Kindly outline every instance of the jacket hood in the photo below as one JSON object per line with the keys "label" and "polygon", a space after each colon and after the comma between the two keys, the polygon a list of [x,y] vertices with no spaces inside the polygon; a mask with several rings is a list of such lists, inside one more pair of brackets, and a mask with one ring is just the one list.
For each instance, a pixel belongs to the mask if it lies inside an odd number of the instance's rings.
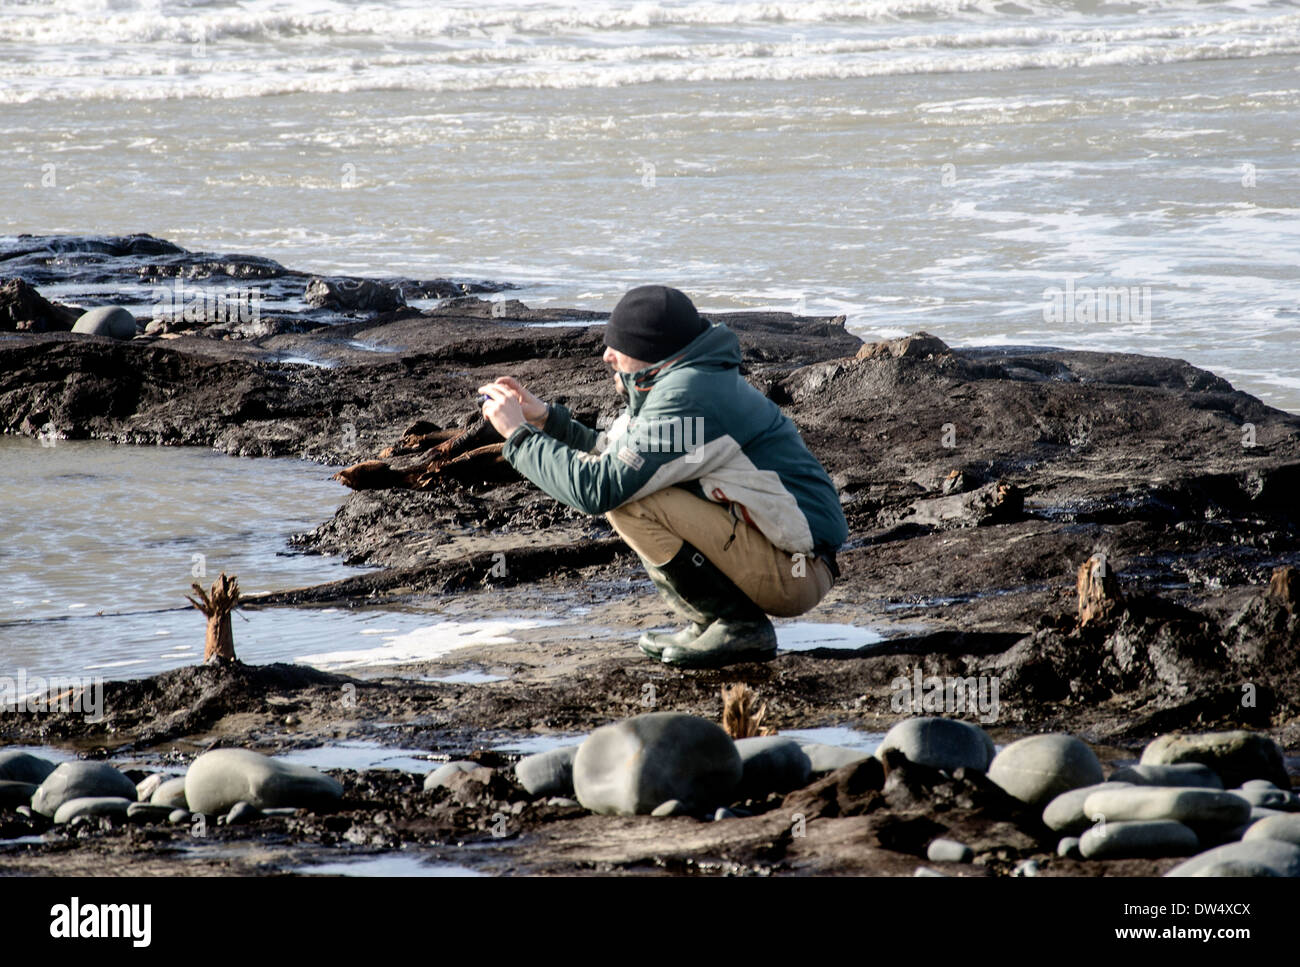
{"label": "jacket hood", "polygon": [[619,375],[627,391],[630,411],[635,415],[649,390],[661,379],[682,367],[723,370],[739,368],[742,360],[738,337],[724,323],[712,323],[709,327],[679,352],[644,369]]}

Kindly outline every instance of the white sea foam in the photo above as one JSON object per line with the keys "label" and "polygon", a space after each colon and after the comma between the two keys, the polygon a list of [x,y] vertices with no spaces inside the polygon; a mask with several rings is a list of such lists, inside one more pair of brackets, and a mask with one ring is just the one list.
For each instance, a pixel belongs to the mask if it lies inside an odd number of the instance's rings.
{"label": "white sea foam", "polygon": [[[318,14],[222,13],[220,22],[128,14],[96,19],[72,16],[0,19],[0,51],[13,50],[0,66],[0,103],[72,100],[260,97],[300,93],[372,91],[467,92],[487,90],[613,88],[642,84],[710,81],[844,79],[921,74],[1127,66],[1218,59],[1234,59],[1300,52],[1300,14],[1206,19],[1121,25],[1106,23],[1000,23],[956,21],[936,30],[925,22],[896,27],[897,11],[927,4],[827,4],[820,18],[815,5],[793,5],[817,23],[841,13],[839,26],[812,37],[786,31],[747,41],[669,38],[660,32],[607,42],[581,35],[548,36],[557,25],[598,26],[610,18],[660,23],[648,6],[587,11],[419,10],[386,9],[369,16],[353,11]],[[716,5],[662,8],[684,17],[680,24],[775,22],[797,24],[794,11],[778,5]],[[480,12],[488,24],[516,16],[529,23],[527,43],[491,43],[473,34],[444,43],[418,41]],[[141,46],[131,57],[86,56],[74,45],[107,38]],[[274,44],[216,44],[223,35],[246,37],[260,32],[282,38]],[[71,46],[62,57],[29,56],[24,48],[29,45]],[[341,47],[341,37],[382,37],[384,46]],[[871,10],[891,24],[868,28],[850,24]],[[196,35],[205,38],[202,55],[192,57],[188,44]]]}

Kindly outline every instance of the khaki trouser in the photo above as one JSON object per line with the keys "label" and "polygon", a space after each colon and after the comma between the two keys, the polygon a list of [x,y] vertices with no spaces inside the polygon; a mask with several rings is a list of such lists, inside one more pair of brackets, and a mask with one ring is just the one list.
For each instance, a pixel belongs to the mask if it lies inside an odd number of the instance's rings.
{"label": "khaki trouser", "polygon": [[[819,603],[834,584],[828,565],[810,555],[792,555],[774,546],[760,531],[741,519],[738,524],[724,505],[702,499],[679,487],[669,487],[607,513],[607,519],[623,540],[650,565],[660,566],[671,560],[686,541],[700,551],[757,605],[770,615],[789,617],[803,614]],[[735,539],[726,547],[734,531]]]}

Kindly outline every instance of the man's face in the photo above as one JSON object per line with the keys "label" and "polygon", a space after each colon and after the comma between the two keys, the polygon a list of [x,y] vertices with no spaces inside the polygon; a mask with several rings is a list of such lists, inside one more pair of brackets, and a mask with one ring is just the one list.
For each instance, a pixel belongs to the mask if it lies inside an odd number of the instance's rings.
{"label": "man's face", "polygon": [[632,373],[650,367],[650,363],[628,356],[610,347],[606,347],[602,360],[613,369],[613,378],[617,392],[621,395],[627,394],[623,381],[619,378],[618,373]]}

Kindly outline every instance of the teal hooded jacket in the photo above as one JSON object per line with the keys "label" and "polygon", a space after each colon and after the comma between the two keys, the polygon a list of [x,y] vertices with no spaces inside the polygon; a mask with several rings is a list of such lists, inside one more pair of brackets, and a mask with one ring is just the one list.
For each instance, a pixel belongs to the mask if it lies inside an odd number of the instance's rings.
{"label": "teal hooded jacket", "polygon": [[758,528],[775,546],[790,553],[835,552],[849,534],[837,492],[821,463],[808,451],[791,419],[740,375],[741,353],[736,335],[724,324],[714,323],[681,351],[655,365],[634,373],[618,374],[627,391],[628,407],[603,435],[581,424],[563,406],[552,405],[543,431],[526,423],[510,434],[502,453],[513,467],[550,496],[587,514],[602,514],[674,484],[730,508],[735,516]]}

